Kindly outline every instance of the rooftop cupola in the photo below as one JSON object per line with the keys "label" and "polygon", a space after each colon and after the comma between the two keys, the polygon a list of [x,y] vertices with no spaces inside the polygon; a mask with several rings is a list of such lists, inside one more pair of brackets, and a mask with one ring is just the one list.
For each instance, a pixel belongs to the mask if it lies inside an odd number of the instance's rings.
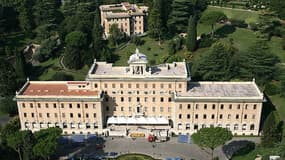
{"label": "rooftop cupola", "polygon": [[128,62],[130,69],[130,74],[137,75],[145,75],[147,71],[146,70],[146,64],[148,63],[147,56],[141,53],[140,53],[138,49],[136,49],[135,53],[130,56]]}

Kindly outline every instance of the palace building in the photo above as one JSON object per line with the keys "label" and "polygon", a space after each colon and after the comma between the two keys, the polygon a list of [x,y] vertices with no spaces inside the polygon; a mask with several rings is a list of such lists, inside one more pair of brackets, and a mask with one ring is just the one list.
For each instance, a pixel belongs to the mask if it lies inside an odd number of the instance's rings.
{"label": "palace building", "polygon": [[146,17],[148,9],[148,7],[146,6],[140,6],[136,4],[131,4],[127,2],[123,2],[119,4],[103,5],[100,6],[101,20],[101,25],[103,26],[105,38],[109,36],[110,28],[112,24],[117,24],[120,31],[126,33],[128,36],[133,35],[138,35],[143,34],[146,30]]}
{"label": "palace building", "polygon": [[143,54],[136,50],[134,54],[129,57],[128,66],[113,66],[112,64],[104,62],[98,62],[95,60],[87,75],[85,81],[28,81],[16,94],[15,100],[17,101],[22,130],[28,129],[34,131],[49,127],[58,127],[62,128],[64,134],[100,134],[126,136],[145,136],[150,134],[158,136],[165,137],[171,133],[180,134],[191,134],[202,128],[216,126],[227,128],[237,135],[257,135],[259,134],[263,95],[254,81],[246,82],[192,82],[189,69],[186,62],[179,62],[167,63],[154,66],[149,66],[147,57]]}

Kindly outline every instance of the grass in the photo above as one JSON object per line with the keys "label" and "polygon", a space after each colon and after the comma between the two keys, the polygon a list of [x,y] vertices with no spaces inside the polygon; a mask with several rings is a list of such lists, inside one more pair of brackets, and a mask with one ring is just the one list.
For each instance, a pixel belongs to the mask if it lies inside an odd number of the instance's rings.
{"label": "grass", "polygon": [[232,160],[253,160],[255,159],[257,155],[269,155],[271,152],[274,156],[274,151],[272,151],[272,148],[266,148],[256,147],[255,149],[249,152],[244,154],[240,154],[232,157]]}
{"label": "grass", "polygon": [[125,154],[127,155],[118,156],[120,157],[116,158],[116,160],[155,160],[155,159],[149,156],[141,154]]}
{"label": "grass", "polygon": [[242,10],[238,9],[225,8],[210,6],[209,5],[206,11],[221,11],[230,19],[243,20],[247,23],[258,23],[259,21],[259,12],[255,11]]}

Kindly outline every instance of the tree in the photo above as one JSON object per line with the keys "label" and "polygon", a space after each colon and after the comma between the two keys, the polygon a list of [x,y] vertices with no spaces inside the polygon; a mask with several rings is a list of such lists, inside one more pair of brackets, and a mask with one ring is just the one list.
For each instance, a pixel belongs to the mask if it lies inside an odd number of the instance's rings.
{"label": "tree", "polygon": [[186,46],[189,51],[195,51],[197,47],[197,24],[196,15],[192,16],[190,16],[189,20],[188,29],[186,42]]}
{"label": "tree", "polygon": [[22,52],[17,52],[16,50],[15,61],[15,72],[17,77],[17,81],[20,82],[21,82],[25,81],[26,77],[26,73],[25,69],[26,63],[25,58]]}
{"label": "tree", "polygon": [[152,38],[156,38],[159,40],[159,44],[160,46],[160,42],[162,30],[161,16],[159,8],[160,8],[159,4],[160,0],[154,0],[154,3],[152,8],[151,9],[148,20],[148,33]]}
{"label": "tree", "polygon": [[206,53],[200,56],[197,60],[193,62],[192,71],[194,77],[199,77],[203,80],[219,80],[217,81],[229,80],[234,77],[238,73],[238,69],[236,64],[238,59],[237,60],[236,52],[237,50],[230,43],[226,42],[221,42],[217,41],[219,42],[214,43],[209,52]]}
{"label": "tree", "polygon": [[22,150],[21,149],[23,144],[21,132],[16,132],[12,134],[13,135],[8,136],[7,141],[7,145],[15,150],[18,154],[20,160],[22,160],[22,153],[21,155]]}
{"label": "tree", "polygon": [[73,69],[79,69],[82,67],[83,63],[82,56],[83,58],[84,51],[87,47],[87,39],[85,34],[80,31],[75,31],[68,34],[65,39],[66,46],[64,54],[64,63],[68,68]]}
{"label": "tree", "polygon": [[251,46],[250,46],[247,52],[243,53],[241,53],[239,62],[240,64],[240,72],[241,78],[248,79],[256,78],[257,82],[258,82],[263,84],[268,81],[273,79],[274,75],[276,74],[277,68],[277,63],[279,62],[279,58],[270,52],[267,46],[265,41],[258,41]]}
{"label": "tree", "polygon": [[225,14],[223,12],[217,11],[210,11],[203,13],[203,14],[201,18],[201,22],[206,24],[211,25],[212,31],[211,30],[212,37],[214,36],[215,24],[221,21],[226,19],[227,18]]}
{"label": "tree", "polygon": [[39,61],[39,62],[43,62],[47,60],[53,56],[54,54],[54,50],[56,50],[57,49],[59,45],[58,40],[58,38],[54,37],[50,37],[46,39],[42,42],[40,47],[36,50],[35,54],[33,54],[33,59]]}
{"label": "tree", "polygon": [[201,14],[207,7],[207,1],[205,0],[174,0],[171,6],[172,8],[172,10],[169,16],[167,24],[168,24],[168,30],[169,28],[170,32],[175,33],[187,32],[188,20],[190,16],[196,14],[197,18],[199,19]]}
{"label": "tree", "polygon": [[12,134],[16,132],[20,129],[20,121],[18,117],[14,118],[13,118],[10,120],[9,121],[2,129],[1,127],[1,139],[2,143],[4,143],[5,144],[7,140],[7,137]]}
{"label": "tree", "polygon": [[118,24],[115,23],[111,25],[110,30],[110,36],[109,38],[111,42],[114,46],[115,43],[117,49],[118,45],[118,44],[122,37],[122,34],[118,27]]}
{"label": "tree", "polygon": [[73,76],[71,75],[69,75],[64,72],[57,72],[52,76],[51,80],[56,81],[70,81],[74,80]]}
{"label": "tree", "polygon": [[219,127],[211,127],[209,128],[203,128],[199,130],[198,131],[198,132],[193,134],[192,137],[193,141],[199,146],[202,147],[206,147],[211,149],[212,153],[212,159],[213,157],[213,152],[215,148],[221,145],[226,144],[224,143],[232,139],[233,135],[232,134],[228,129]]}
{"label": "tree", "polygon": [[12,116],[16,114],[17,114],[18,109],[17,106],[16,102],[13,100],[13,96],[9,97],[6,97],[2,99],[1,98],[0,105],[0,110],[2,113],[6,113],[10,115],[8,116]]}
{"label": "tree", "polygon": [[33,13],[33,8],[32,8],[34,4],[34,1],[32,0],[24,0],[20,2],[19,1],[19,5],[18,9],[19,13],[19,17],[18,17],[21,29],[26,32],[31,32],[34,27],[33,14],[30,13]]}
{"label": "tree", "polygon": [[264,147],[272,147],[277,143],[281,141],[282,130],[280,128],[280,122],[278,117],[276,111],[274,111],[269,114],[264,123],[262,131],[261,144]]}
{"label": "tree", "polygon": [[280,18],[284,20],[285,18],[285,9],[284,11],[285,5],[285,1],[281,0],[270,0],[269,2],[269,6],[271,10],[275,12],[278,16]]}
{"label": "tree", "polygon": [[280,93],[282,97],[285,97],[285,76],[284,73],[281,77],[280,82],[281,82],[280,87]]}
{"label": "tree", "polygon": [[58,145],[58,141],[61,136],[62,131],[60,128],[52,127],[53,128],[44,129],[39,131],[34,134],[35,135],[36,143],[33,148],[33,153],[37,156],[39,156],[45,159],[49,159],[50,156],[55,153],[56,150]]}
{"label": "tree", "polygon": [[95,54],[94,56],[93,54],[93,59],[95,58],[99,58],[103,48],[104,43],[103,40],[102,35],[103,37],[103,29],[101,25],[101,21],[100,10],[98,6],[95,11],[94,21],[93,26],[93,33],[92,31],[93,37],[93,51]]}
{"label": "tree", "polygon": [[0,96],[4,96],[13,95],[15,94],[15,91],[17,87],[16,82],[16,76],[15,71],[13,67],[6,59],[2,58],[0,58]]}

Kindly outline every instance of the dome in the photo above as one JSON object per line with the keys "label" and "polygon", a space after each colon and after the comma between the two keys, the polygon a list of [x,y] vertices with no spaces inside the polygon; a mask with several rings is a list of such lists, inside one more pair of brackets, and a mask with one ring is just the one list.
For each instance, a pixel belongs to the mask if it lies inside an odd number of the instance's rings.
{"label": "dome", "polygon": [[148,63],[147,58],[147,56],[141,53],[140,53],[138,49],[136,49],[135,53],[130,56],[128,61],[129,65],[131,63],[137,63],[135,62],[140,63]]}

